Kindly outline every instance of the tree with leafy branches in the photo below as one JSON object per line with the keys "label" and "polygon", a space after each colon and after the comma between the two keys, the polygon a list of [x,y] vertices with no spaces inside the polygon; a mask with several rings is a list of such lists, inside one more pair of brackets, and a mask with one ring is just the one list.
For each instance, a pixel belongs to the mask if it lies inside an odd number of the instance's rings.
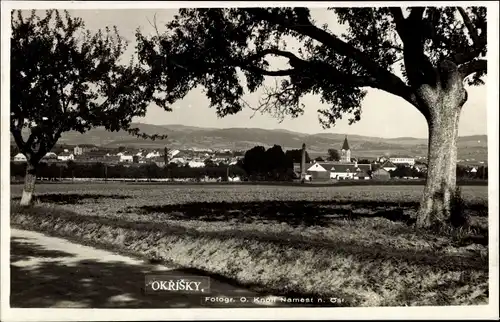
{"label": "tree with leafy branches", "polygon": [[83,19],[71,17],[67,11],[63,14],[56,10],[48,10],[40,17],[34,9],[26,18],[21,10],[14,10],[11,15],[12,33],[11,37],[10,94],[11,110],[10,131],[18,148],[27,158],[25,184],[20,205],[29,205],[34,191],[38,164],[45,154],[51,150],[64,132],[75,131],[83,133],[94,127],[102,126],[109,131],[125,130],[139,137],[155,139],[165,136],[141,134],[138,129],[129,127],[134,116],[144,116],[148,105],[155,103],[162,106],[165,102],[146,82],[147,75],[143,67],[131,59],[128,64],[121,62],[128,44],[119,36],[117,28],[101,30],[94,34],[85,29]]}
{"label": "tree with leafy branches", "polygon": [[[291,149],[293,150],[287,150],[284,155],[294,163],[301,163],[302,157],[302,149]],[[306,163],[310,163],[311,161],[311,159],[307,151],[305,153],[305,161]]]}
{"label": "tree with leafy branches", "polygon": [[[456,185],[457,138],[460,112],[467,99],[466,85],[480,85],[487,70],[487,30],[486,7],[414,7],[403,9],[396,7],[384,7],[330,8],[340,24],[346,26],[347,32],[342,35],[335,35],[327,25],[319,26],[312,18],[309,8],[211,8],[181,9],[172,21],[167,24],[165,32],[150,36],[138,35],[140,59],[151,68],[153,86],[165,91],[169,104],[179,100],[196,87],[201,87],[219,116],[234,114],[248,107],[280,117],[299,117],[305,109],[300,100],[305,94],[317,94],[329,108],[319,111],[319,120],[324,127],[329,127],[345,114],[351,114],[350,123],[360,121],[362,102],[368,88],[374,88],[400,97],[420,111],[427,121],[429,130],[428,175],[417,219],[417,228],[442,226],[452,217],[451,205]],[[243,98],[245,94],[256,92],[259,87],[264,87],[263,96],[257,106],[249,106]],[[272,55],[287,59],[289,68],[274,71],[266,59]],[[284,37],[292,37],[301,43],[299,50],[294,50],[284,42]],[[276,80],[277,87],[265,86],[268,76]]]}
{"label": "tree with leafy branches", "polygon": [[338,150],[336,149],[328,149],[328,155],[327,160],[330,161],[336,161],[340,160],[340,154]]}

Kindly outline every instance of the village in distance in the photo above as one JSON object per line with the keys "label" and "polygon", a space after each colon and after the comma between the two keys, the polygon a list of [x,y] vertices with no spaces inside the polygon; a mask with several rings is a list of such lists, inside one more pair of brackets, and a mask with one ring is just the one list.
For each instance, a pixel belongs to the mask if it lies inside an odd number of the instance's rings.
{"label": "village in distance", "polygon": [[[91,181],[103,179],[113,181],[186,181],[190,182],[293,181],[324,183],[346,180],[375,180],[379,181],[400,180],[425,180],[427,165],[424,155],[395,154],[385,151],[378,156],[358,150],[348,142],[350,137],[346,134],[342,143],[332,139],[332,147],[322,152],[308,150],[308,146],[293,148],[284,148],[279,143],[267,147],[267,155],[264,147],[259,145],[246,149],[228,148],[202,148],[198,147],[170,148],[167,143],[163,148],[153,147],[141,147],[136,144],[124,144],[117,147],[84,143],[80,144],[72,142],[58,144],[43,158],[39,173],[39,180],[46,181]],[[457,166],[457,179],[462,180],[487,179],[487,161],[476,158],[459,159]],[[13,146],[11,148],[11,182],[22,181],[25,173],[26,157]],[[306,171],[302,172],[302,160]],[[266,167],[249,163],[260,163]]]}

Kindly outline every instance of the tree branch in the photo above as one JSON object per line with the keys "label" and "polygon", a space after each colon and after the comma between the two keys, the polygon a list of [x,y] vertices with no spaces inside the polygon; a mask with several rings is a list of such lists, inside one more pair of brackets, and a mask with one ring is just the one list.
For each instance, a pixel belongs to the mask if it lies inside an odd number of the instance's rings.
{"label": "tree branch", "polygon": [[391,7],[389,9],[394,19],[396,30],[404,46],[404,58],[406,71],[411,85],[428,82],[428,80],[432,80],[434,76],[434,68],[428,57],[424,54],[425,32],[426,26],[424,21],[422,20],[426,7],[413,7],[407,19],[404,18],[401,8]]}
{"label": "tree branch", "polygon": [[243,99],[241,99],[242,103],[249,108],[254,111],[254,112],[250,118],[253,118],[257,112],[266,113],[264,112],[271,113],[281,123],[284,119],[287,110],[293,105],[298,105],[298,97],[294,95],[294,88],[290,86],[285,88],[281,88],[275,79],[275,87],[267,86],[264,87],[264,92],[258,102],[257,106],[253,106]]}
{"label": "tree branch", "polygon": [[424,11],[425,13],[426,7],[413,7],[407,19],[412,22],[417,22],[422,20],[423,15]]}
{"label": "tree branch", "polygon": [[477,30],[474,26],[469,17],[463,8],[457,6],[457,8],[463,19],[465,25],[468,31],[473,42],[473,46],[471,46],[467,52],[463,53],[456,54],[452,59],[458,64],[463,64],[472,60],[478,56],[487,42],[485,29],[479,37]]}
{"label": "tree branch", "polygon": [[290,52],[281,50],[276,48],[270,48],[262,50],[262,51],[252,55],[249,58],[249,60],[255,60],[263,57],[269,54],[273,54],[279,56],[281,56],[287,58],[293,63],[300,63],[305,61],[294,54]]}
{"label": "tree branch", "polygon": [[403,42],[404,43],[405,36],[404,35],[404,25],[405,19],[403,15],[402,11],[400,7],[389,7],[389,9],[393,17],[396,27],[396,31],[397,31],[400,38]]}
{"label": "tree branch", "polygon": [[459,67],[459,71],[463,78],[464,78],[474,73],[479,72],[485,72],[487,69],[487,60],[482,59],[478,59],[462,65]]}
{"label": "tree branch", "polygon": [[399,78],[387,70],[381,67],[372,60],[369,56],[335,36],[313,25],[309,19],[302,18],[301,24],[297,24],[288,20],[284,17],[270,13],[266,8],[248,8],[247,11],[258,19],[271,22],[309,37],[335,50],[341,55],[352,58],[362,65],[371,74],[389,80],[395,81],[396,77],[401,82],[402,82]]}
{"label": "tree branch", "polygon": [[21,152],[26,153],[26,144],[22,136],[21,130],[18,128],[11,128],[11,132],[16,143],[16,144]]}
{"label": "tree branch", "polygon": [[268,76],[288,76],[293,74],[296,73],[296,70],[292,68],[292,69],[279,70],[275,71],[269,71],[259,67],[251,65],[244,65],[240,67],[246,70]]}
{"label": "tree branch", "polygon": [[472,40],[473,40],[474,46],[477,50],[481,42],[478,34],[476,29],[473,25],[470,19],[465,10],[461,7],[457,7],[458,10],[461,16]]}
{"label": "tree branch", "polygon": [[[284,28],[291,30],[315,40],[334,50],[339,54],[355,60],[365,68],[370,76],[356,76],[348,75],[340,72],[330,65],[325,63],[320,62],[316,67],[320,67],[318,75],[323,75],[323,77],[334,77],[340,81],[348,82],[354,86],[362,87],[367,86],[384,90],[395,95],[403,98],[412,104],[419,108],[414,96],[411,93],[411,89],[398,77],[372,60],[369,56],[350,44],[327,32],[317,27],[306,17],[305,13],[300,12],[300,24],[290,21],[285,17],[278,15],[272,13],[265,8],[249,8],[245,10],[257,19],[274,23]],[[309,64],[303,64],[304,67],[311,67],[310,63],[297,57],[298,60],[292,59],[297,63],[306,62]],[[421,11],[425,10],[425,8],[415,9],[414,17]],[[426,111],[421,111],[425,115]]]}
{"label": "tree branch", "polygon": [[273,48],[269,48],[250,56],[247,60],[248,62],[255,61],[256,59],[264,57],[269,54],[272,54],[288,58],[290,63],[295,68],[278,71],[268,71],[252,65],[243,65],[242,68],[257,71],[264,75],[275,76],[287,76],[298,73],[312,73],[318,77],[321,77],[332,80],[335,82],[343,82],[346,84],[357,87],[370,87],[384,90],[398,96],[405,98],[401,87],[397,86],[389,86],[375,77],[369,76],[357,76],[341,72],[331,65],[322,61],[314,60],[304,60],[298,57],[294,53]]}
{"label": "tree branch", "polygon": [[272,54],[277,56],[281,56],[289,59],[289,64],[294,67],[303,64],[308,63],[292,53],[287,51],[280,50],[276,48],[270,48],[262,51],[249,56],[248,58],[243,61],[234,63],[241,68],[264,75],[269,76],[288,76],[293,74],[297,72],[296,68],[286,69],[287,70],[270,71],[256,66],[252,64],[257,60],[262,58],[269,54]]}

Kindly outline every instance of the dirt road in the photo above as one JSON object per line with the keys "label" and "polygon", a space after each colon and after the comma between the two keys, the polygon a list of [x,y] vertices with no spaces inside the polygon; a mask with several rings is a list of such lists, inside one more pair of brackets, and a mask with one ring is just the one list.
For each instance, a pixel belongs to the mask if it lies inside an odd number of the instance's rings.
{"label": "dirt road", "polygon": [[30,307],[47,308],[51,307],[80,308],[183,308],[206,307],[249,307],[278,305],[275,301],[254,302],[255,297],[266,298],[251,291],[210,278],[210,297],[219,300],[225,295],[235,299],[246,298],[248,302],[236,304],[212,303],[205,301],[206,296],[175,293],[147,294],[143,292],[145,274],[158,274],[176,276],[193,276],[182,271],[159,265],[150,264],[143,261],[102,250],[73,243],[61,238],[50,237],[37,232],[11,229],[11,294],[10,299],[11,307],[24,308]]}

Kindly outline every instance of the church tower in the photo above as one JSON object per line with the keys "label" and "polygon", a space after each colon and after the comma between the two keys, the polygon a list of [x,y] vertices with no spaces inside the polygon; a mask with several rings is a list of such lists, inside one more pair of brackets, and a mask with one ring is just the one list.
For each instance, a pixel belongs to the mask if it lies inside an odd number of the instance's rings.
{"label": "church tower", "polygon": [[351,151],[348,142],[347,137],[346,135],[344,142],[342,146],[341,153],[341,162],[344,163],[350,163],[351,161]]}

